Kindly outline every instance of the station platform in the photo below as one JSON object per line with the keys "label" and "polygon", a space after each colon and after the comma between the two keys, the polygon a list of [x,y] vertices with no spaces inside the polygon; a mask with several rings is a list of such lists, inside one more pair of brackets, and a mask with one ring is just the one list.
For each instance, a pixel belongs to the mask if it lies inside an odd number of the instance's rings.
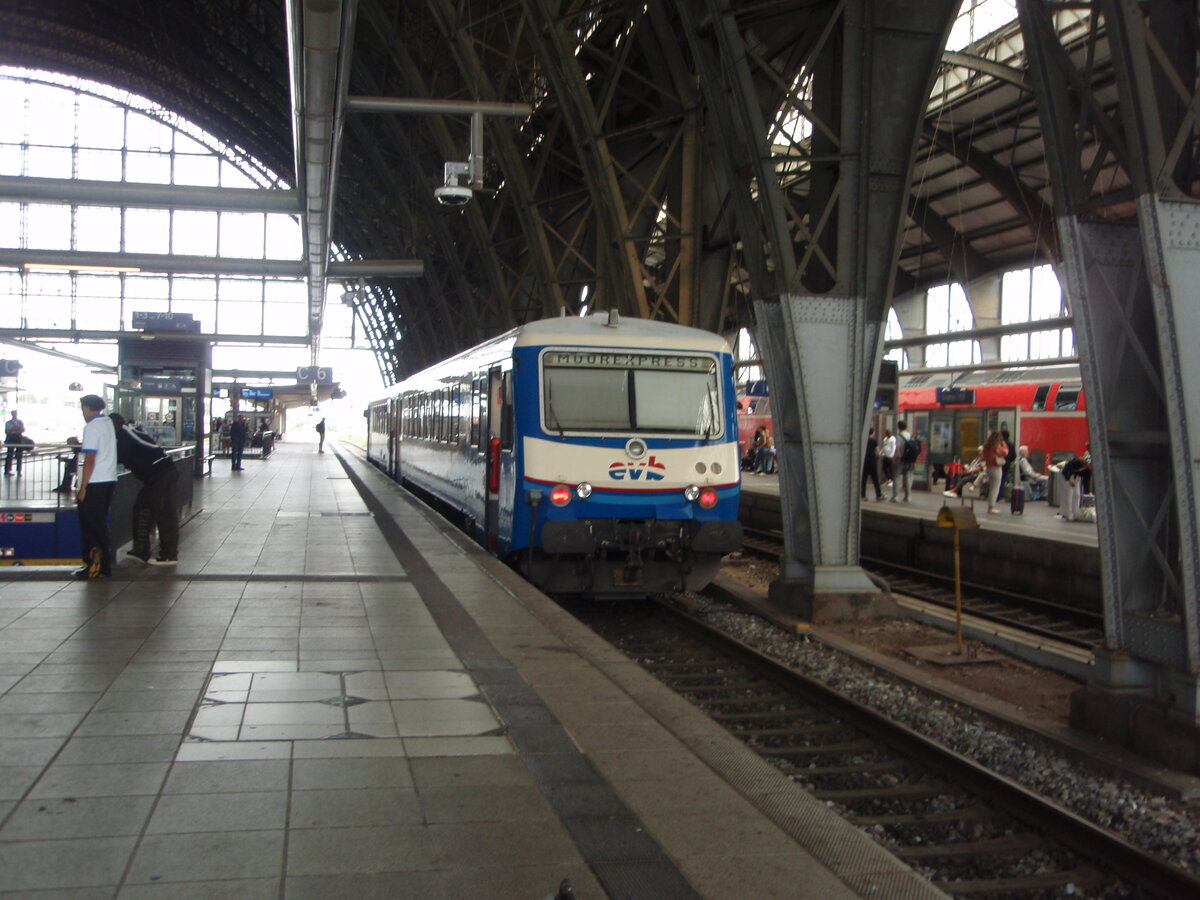
{"label": "station platform", "polygon": [[195,484],[194,515],[183,528],[179,566],[170,570],[121,561],[111,580],[74,581],[61,570],[30,567],[0,570],[0,890],[6,896],[155,898],[549,898],[567,877],[577,898],[941,897],[934,888],[407,495],[350,450],[317,454],[313,445],[283,443],[270,458],[234,472],[221,463]]}
{"label": "station platform", "polygon": [[[945,576],[953,577],[953,529],[937,527],[937,513],[943,505],[971,507],[979,527],[960,532],[962,579],[1095,612],[1102,612],[1101,564],[1096,523],[1057,519],[1059,509],[1042,500],[1026,502],[1023,514],[1013,515],[1005,502],[997,514],[988,514],[986,500],[966,501],[946,496],[937,488],[930,490],[912,489],[909,502],[890,502],[890,489],[884,488],[884,500],[862,500],[860,551],[865,565],[873,560]],[[765,530],[781,528],[779,476],[743,473],[740,518],[745,526]]]}
{"label": "station platform", "polygon": [[[1022,514],[1011,514],[1008,502],[1000,502],[998,514],[988,514],[986,500],[964,500],[945,496],[939,482],[932,490],[914,488],[910,493],[910,502],[890,502],[890,488],[884,488],[884,500],[867,499],[861,502],[864,514],[875,514],[932,520],[943,505],[966,506],[974,511],[980,527],[993,531],[1010,532],[1083,546],[1098,547],[1096,526],[1094,522],[1068,521],[1058,518],[1060,508],[1042,500],[1026,502]],[[778,474],[759,475],[743,472],[742,488],[743,492],[778,497],[780,493]]]}

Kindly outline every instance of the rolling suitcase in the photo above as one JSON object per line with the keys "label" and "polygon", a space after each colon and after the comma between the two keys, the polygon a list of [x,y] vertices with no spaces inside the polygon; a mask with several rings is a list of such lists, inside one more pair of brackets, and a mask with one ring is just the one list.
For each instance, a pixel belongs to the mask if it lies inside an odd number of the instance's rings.
{"label": "rolling suitcase", "polygon": [[1011,514],[1023,514],[1024,506],[1024,487],[1019,485],[1014,485],[1011,490]]}

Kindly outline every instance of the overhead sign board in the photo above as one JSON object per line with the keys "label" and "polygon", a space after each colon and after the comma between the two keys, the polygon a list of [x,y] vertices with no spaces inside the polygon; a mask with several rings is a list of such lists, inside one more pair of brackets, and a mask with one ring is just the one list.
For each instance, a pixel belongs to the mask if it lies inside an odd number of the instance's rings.
{"label": "overhead sign board", "polygon": [[155,333],[200,333],[200,322],[189,313],[167,312],[133,311],[131,321],[133,328]]}
{"label": "overhead sign board", "polygon": [[263,387],[259,388],[251,387],[245,387],[241,389],[240,395],[242,399],[251,400],[266,400],[273,398],[273,389],[269,387]]}
{"label": "overhead sign board", "polygon": [[959,388],[936,388],[936,401],[941,405],[974,405],[975,401],[975,391],[971,389]]}
{"label": "overhead sign board", "polygon": [[328,367],[312,366],[305,366],[296,368],[296,378],[298,383],[302,383],[322,385],[332,385],[334,381],[332,369]]}
{"label": "overhead sign board", "polygon": [[174,394],[181,393],[183,389],[183,381],[179,378],[157,377],[144,377],[141,381],[141,386],[144,392],[148,392]]}

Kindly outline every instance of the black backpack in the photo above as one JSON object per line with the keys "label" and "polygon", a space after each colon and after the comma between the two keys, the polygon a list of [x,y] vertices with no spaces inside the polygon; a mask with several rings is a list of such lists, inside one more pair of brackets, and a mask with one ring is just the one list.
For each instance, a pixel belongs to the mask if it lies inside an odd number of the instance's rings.
{"label": "black backpack", "polygon": [[906,439],[901,452],[901,461],[905,466],[910,466],[916,463],[921,451],[921,445],[919,440],[915,438]]}

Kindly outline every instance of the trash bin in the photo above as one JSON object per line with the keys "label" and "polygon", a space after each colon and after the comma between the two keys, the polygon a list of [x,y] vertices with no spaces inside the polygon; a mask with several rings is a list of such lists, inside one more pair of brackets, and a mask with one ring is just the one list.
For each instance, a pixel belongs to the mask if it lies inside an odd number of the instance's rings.
{"label": "trash bin", "polygon": [[1050,507],[1060,507],[1060,499],[1065,491],[1065,481],[1060,470],[1051,470],[1049,474],[1049,479],[1047,483],[1047,502]]}

